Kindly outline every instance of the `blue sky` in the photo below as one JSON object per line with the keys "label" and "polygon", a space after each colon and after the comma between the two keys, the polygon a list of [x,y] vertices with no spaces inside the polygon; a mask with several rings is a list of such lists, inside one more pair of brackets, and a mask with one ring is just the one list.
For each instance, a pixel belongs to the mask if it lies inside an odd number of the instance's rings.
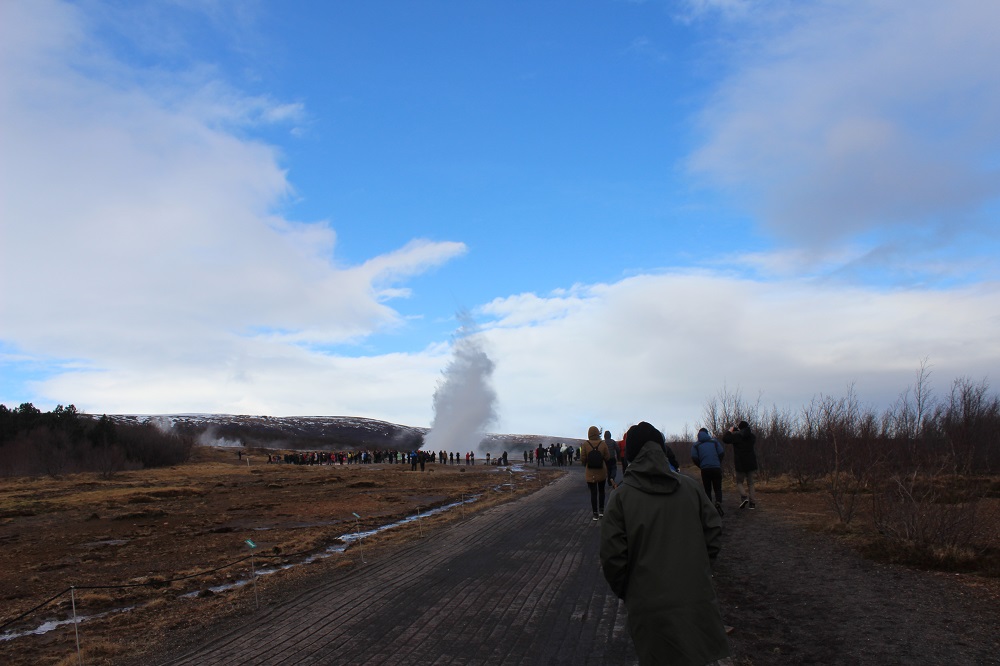
{"label": "blue sky", "polygon": [[1000,45],[991,34],[1000,6],[975,1],[884,0],[873,2],[750,0],[531,2],[3,1],[0,13],[0,403],[73,404],[90,413],[341,414],[429,426],[434,391],[448,362],[457,311],[470,311],[495,368],[499,431],[582,437],[591,423],[618,430],[645,419],[674,434],[700,423],[705,402],[724,388],[795,410],[818,394],[843,394],[852,383],[863,402],[890,406],[927,358],[939,396],[956,377],[995,379],[1000,372],[1000,295],[997,266],[1000,171]]}

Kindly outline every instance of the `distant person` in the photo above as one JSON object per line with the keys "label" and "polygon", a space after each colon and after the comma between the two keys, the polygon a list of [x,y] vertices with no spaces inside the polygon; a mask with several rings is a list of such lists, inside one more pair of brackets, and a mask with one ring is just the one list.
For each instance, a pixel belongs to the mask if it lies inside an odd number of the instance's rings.
{"label": "distant person", "polygon": [[[751,430],[749,424],[744,420],[736,426],[732,426],[723,436],[723,442],[733,445],[735,474],[737,488],[741,498],[739,509],[748,508],[756,509],[754,482],[755,476],[758,466],[755,451],[756,436]],[[746,484],[746,493],[744,489],[744,480]]]}
{"label": "distant person", "polygon": [[610,430],[605,430],[604,435],[605,443],[609,452],[609,458],[607,462],[608,474],[608,484],[613,488],[617,488],[617,458],[618,444],[613,440]]}
{"label": "distant person", "polygon": [[585,465],[585,480],[589,488],[593,515],[593,520],[596,521],[604,515],[605,497],[605,484],[607,477],[607,461],[610,455],[606,444],[601,437],[600,429],[595,426],[591,426],[588,431],[588,441],[583,447],[582,457]]}
{"label": "distant person", "polygon": [[611,496],[605,518],[601,525],[600,560],[604,576],[614,593],[626,603],[628,628],[641,666],[671,664],[706,665],[729,656],[730,652],[712,581],[712,566],[721,546],[722,519],[695,480],[670,470],[663,435],[646,421],[630,428],[627,434],[626,456],[630,463],[619,489]]}
{"label": "distant person", "polygon": [[671,447],[665,444],[665,449],[669,464],[672,471],[677,472],[679,471],[679,464],[677,459]]}
{"label": "distant person", "polygon": [[700,468],[702,481],[706,495],[711,499],[714,491],[715,497],[715,506],[720,516],[724,515],[722,504],[722,471],[721,467],[724,456],[724,449],[721,443],[708,432],[707,428],[701,428],[698,432],[696,441],[691,448],[691,458],[696,467]]}
{"label": "distant person", "polygon": [[620,458],[622,466],[623,478],[627,470],[629,464],[629,460],[625,454],[627,446],[627,429],[622,438],[619,447]]}

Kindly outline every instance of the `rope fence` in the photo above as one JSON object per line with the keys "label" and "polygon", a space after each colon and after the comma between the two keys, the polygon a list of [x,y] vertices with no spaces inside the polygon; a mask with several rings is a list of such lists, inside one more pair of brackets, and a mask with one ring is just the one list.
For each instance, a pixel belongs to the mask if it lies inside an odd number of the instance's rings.
{"label": "rope fence", "polygon": [[[108,585],[75,585],[67,588],[34,607],[0,625],[0,634],[13,625],[50,604],[57,599],[75,590],[94,590],[125,589],[141,587],[163,587],[173,583],[213,574],[250,559],[251,554],[241,558],[214,568],[183,576],[166,579],[158,579],[135,583]],[[307,551],[285,555],[259,555],[256,557],[269,558],[290,558],[311,554]]]}

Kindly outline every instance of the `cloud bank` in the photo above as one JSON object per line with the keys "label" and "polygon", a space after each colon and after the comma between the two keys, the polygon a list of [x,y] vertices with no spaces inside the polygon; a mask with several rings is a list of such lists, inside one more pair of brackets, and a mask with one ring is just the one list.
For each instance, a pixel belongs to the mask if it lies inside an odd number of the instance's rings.
{"label": "cloud bank", "polygon": [[47,395],[76,395],[110,409],[126,407],[164,411],[171,404],[289,409],[291,401],[251,385],[277,363],[292,369],[306,363],[350,379],[351,361],[308,352],[301,345],[340,345],[404,323],[387,301],[409,295],[401,283],[466,252],[464,243],[416,239],[396,250],[353,266],[337,265],[335,229],[326,221],[304,223],[281,217],[280,207],[293,193],[275,148],[243,136],[247,124],[287,123],[303,113],[298,105],[244,97],[198,72],[167,73],[128,68],[113,59],[88,33],[86,21],[75,6],[52,2],[8,3],[3,10],[0,117],[2,261],[0,265],[1,338],[20,355],[64,372],[43,386]]}
{"label": "cloud bank", "polygon": [[939,392],[946,392],[952,379],[964,376],[978,379],[1000,376],[1000,316],[996,315],[1000,284],[936,291],[844,287],[816,281],[761,281],[698,271],[639,276],[611,284],[587,285],[546,297],[523,295],[497,300],[483,307],[480,314],[494,321],[484,334],[499,360],[495,376],[502,421],[512,415],[529,433],[560,415],[575,436],[583,437],[589,424],[619,430],[645,419],[674,434],[699,424],[706,401],[724,388],[739,390],[750,399],[796,411],[817,394],[840,395],[853,383],[863,401],[885,407],[910,385],[922,359],[929,358]]}
{"label": "cloud bank", "polygon": [[[700,116],[705,142],[689,159],[691,170],[741,194],[771,232],[796,244],[818,246],[867,235],[871,243],[917,238],[924,247],[940,245],[966,233],[996,235],[995,216],[1000,196],[1000,128],[995,120],[1000,110],[1000,44],[992,29],[1000,20],[1000,5],[969,0],[941,3],[930,0],[886,0],[863,3],[834,1],[801,3],[765,2],[739,14],[745,31],[732,47],[735,64]],[[697,5],[742,6],[748,3],[701,3]]]}

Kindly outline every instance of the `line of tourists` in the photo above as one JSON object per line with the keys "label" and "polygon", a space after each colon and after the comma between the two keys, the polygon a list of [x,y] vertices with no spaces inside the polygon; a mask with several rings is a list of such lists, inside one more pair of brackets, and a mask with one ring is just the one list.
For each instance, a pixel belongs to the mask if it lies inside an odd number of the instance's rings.
{"label": "line of tourists", "polygon": [[[582,454],[594,521],[600,521],[600,560],[604,577],[617,596],[626,602],[628,627],[641,665],[672,664],[713,665],[731,654],[713,584],[713,567],[722,546],[722,465],[730,444],[741,508],[755,509],[754,475],[756,471],[755,436],[746,420],[724,432],[721,442],[705,428],[700,429],[690,451],[691,461],[701,472],[701,483],[680,471],[677,459],[661,432],[646,421],[630,427],[617,443],[606,430],[602,439],[599,427],[590,426]],[[617,461],[624,471],[621,483],[617,483]],[[613,490],[606,504],[605,483]]]}
{"label": "line of tourists", "polygon": [[[755,449],[756,438],[747,421],[743,420],[724,431],[721,441],[712,435],[707,428],[700,428],[690,448],[691,462],[699,469],[705,494],[713,504],[720,516],[724,515],[722,492],[723,463],[726,458],[725,444],[730,445],[733,451],[732,457],[736,486],[740,496],[739,509],[756,509],[755,476],[758,467]],[[616,441],[609,430],[605,430],[602,439],[600,429],[592,425],[588,431],[587,443],[578,449],[578,454],[585,467],[585,479],[590,491],[592,513],[595,520],[602,516],[605,503],[606,487],[613,489],[618,488],[618,469],[620,460],[622,473],[626,474],[630,460],[626,454],[628,431],[623,434],[621,441]],[[678,473],[681,465],[671,447],[664,442],[664,451],[671,471]],[[535,458],[544,465],[544,448],[538,447]]]}
{"label": "line of tourists", "polygon": [[680,664],[705,665],[727,658],[730,651],[712,580],[712,567],[721,549],[722,519],[698,482],[674,469],[663,434],[646,421],[629,428],[624,438],[627,467],[621,485],[612,492],[600,528],[599,554],[603,575],[614,593],[625,602],[627,613],[627,625],[641,666],[660,664]]}

